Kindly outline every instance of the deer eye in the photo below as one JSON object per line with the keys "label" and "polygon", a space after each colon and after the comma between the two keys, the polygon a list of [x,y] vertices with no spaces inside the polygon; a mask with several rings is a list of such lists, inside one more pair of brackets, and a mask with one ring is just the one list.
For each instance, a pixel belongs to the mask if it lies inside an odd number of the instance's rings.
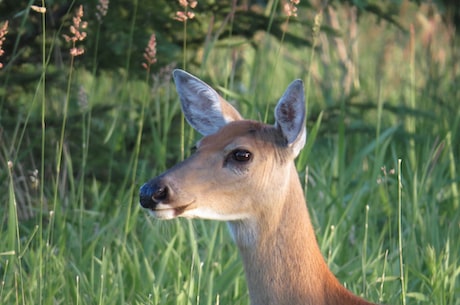
{"label": "deer eye", "polygon": [[236,161],[239,162],[247,162],[251,160],[252,158],[252,153],[247,150],[243,149],[237,149],[231,152],[231,158]]}

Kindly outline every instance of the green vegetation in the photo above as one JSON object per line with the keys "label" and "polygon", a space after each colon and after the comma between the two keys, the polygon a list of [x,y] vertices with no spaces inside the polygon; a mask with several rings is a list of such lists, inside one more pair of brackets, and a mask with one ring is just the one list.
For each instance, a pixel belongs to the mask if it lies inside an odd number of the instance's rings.
{"label": "green vegetation", "polygon": [[[388,304],[460,305],[460,196],[460,107],[460,52],[454,24],[434,7],[406,2],[392,5],[393,17],[382,18],[344,3],[322,8],[301,2],[296,16],[286,17],[279,1],[268,1],[267,6],[238,7],[226,2],[227,6],[212,6],[212,1],[199,2],[196,8],[187,7],[185,12],[195,12],[195,17],[182,22],[173,19],[172,8],[185,11],[177,4],[142,7],[140,1],[131,1],[127,11],[111,3],[102,23],[86,11],[97,12],[96,3],[86,5],[77,35],[68,29],[79,5],[71,4],[63,26],[50,25],[46,15],[25,7],[9,23],[9,32],[25,33],[30,19],[41,28],[31,39],[40,49],[19,48],[23,41],[7,34],[3,43],[13,53],[0,55],[0,184],[0,304],[249,304],[241,261],[223,222],[181,219],[165,222],[154,220],[138,207],[138,187],[187,155],[197,136],[184,122],[170,73],[173,67],[184,68],[211,84],[249,118],[272,122],[273,107],[288,84],[297,77],[305,80],[308,99],[308,143],[296,161],[321,249],[331,269],[349,289],[371,301]],[[160,21],[173,27],[161,31],[143,57],[150,33]],[[111,11],[129,21],[122,30],[103,25],[116,23]],[[81,40],[71,38],[84,32],[88,35]],[[146,25],[146,14],[156,21]],[[78,56],[78,48],[85,48],[85,54]],[[209,13],[199,5],[213,8]],[[40,5],[52,9],[44,0]]]}

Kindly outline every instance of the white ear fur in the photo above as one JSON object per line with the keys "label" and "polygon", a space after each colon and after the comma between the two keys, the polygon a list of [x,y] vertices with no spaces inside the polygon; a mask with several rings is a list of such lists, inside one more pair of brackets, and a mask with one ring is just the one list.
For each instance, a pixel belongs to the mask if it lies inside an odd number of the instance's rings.
{"label": "white ear fur", "polygon": [[201,134],[205,136],[215,133],[223,126],[232,121],[243,119],[238,111],[220,96],[217,92],[204,82],[192,75],[182,70],[177,69],[173,71],[173,75],[178,93],[180,98],[182,110],[186,119],[191,126]]}
{"label": "white ear fur", "polygon": [[303,82],[300,80],[296,80],[290,84],[283,95],[280,99],[275,109],[275,117],[276,121],[275,126],[279,128],[286,139],[288,146],[292,147],[294,155],[297,156],[305,144],[306,138],[305,118],[306,118],[305,100]]}

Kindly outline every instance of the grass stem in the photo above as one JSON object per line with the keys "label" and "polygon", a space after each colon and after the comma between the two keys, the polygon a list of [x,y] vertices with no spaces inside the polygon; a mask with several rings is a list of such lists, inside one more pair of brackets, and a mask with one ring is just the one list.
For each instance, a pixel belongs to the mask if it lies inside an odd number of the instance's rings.
{"label": "grass stem", "polygon": [[406,282],[404,266],[403,257],[403,248],[402,225],[402,187],[403,189],[402,180],[402,176],[401,169],[402,159],[398,159],[398,239],[399,261],[400,282],[401,284],[401,297],[402,305],[406,305]]}

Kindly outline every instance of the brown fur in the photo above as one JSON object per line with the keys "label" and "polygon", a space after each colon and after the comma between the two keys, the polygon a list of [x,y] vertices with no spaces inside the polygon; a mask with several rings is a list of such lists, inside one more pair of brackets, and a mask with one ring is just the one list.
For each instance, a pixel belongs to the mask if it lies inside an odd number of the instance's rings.
{"label": "brown fur", "polygon": [[177,217],[194,217],[227,221],[232,235],[240,251],[244,266],[252,305],[373,305],[352,294],[341,285],[326,265],[319,248],[309,216],[302,188],[294,163],[295,158],[303,147],[306,139],[304,89],[300,79],[291,83],[275,109],[275,122],[273,126],[243,119],[239,113],[206,84],[184,71],[176,70],[174,75],[185,116],[190,124],[205,137],[198,143],[196,152],[189,158],[141,187],[140,200],[142,206],[151,210],[156,217],[166,219]]}
{"label": "brown fur", "polygon": [[[190,158],[165,174],[162,179],[167,180],[174,195],[169,204],[181,211],[175,216],[194,217],[201,216],[191,212],[199,206],[208,206],[219,213],[231,215],[239,215],[237,220],[229,219],[229,226],[242,257],[247,278],[252,305],[310,304],[315,305],[360,305],[371,304],[353,295],[340,285],[326,264],[318,246],[306,206],[303,191],[290,152],[279,132],[275,127],[252,121],[235,121],[225,126],[217,133],[203,138],[198,144],[196,153]],[[252,152],[254,159],[244,172],[233,178],[223,166],[226,153],[237,147],[242,147]],[[194,202],[188,206],[183,203]]]}

